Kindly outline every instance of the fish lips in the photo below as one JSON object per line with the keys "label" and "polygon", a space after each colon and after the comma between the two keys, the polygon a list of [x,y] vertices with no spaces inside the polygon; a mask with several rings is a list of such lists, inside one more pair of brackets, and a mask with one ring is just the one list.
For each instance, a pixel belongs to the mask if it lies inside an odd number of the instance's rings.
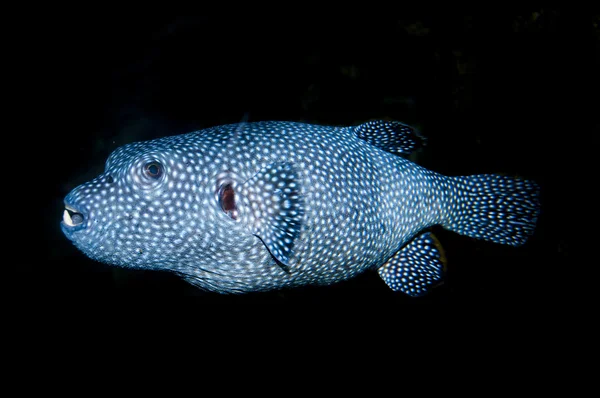
{"label": "fish lips", "polygon": [[63,217],[61,223],[61,228],[64,234],[71,240],[73,239],[73,233],[74,233],[85,228],[87,223],[87,218],[84,214],[84,212],[76,208],[75,206],[65,203],[65,207],[63,213]]}

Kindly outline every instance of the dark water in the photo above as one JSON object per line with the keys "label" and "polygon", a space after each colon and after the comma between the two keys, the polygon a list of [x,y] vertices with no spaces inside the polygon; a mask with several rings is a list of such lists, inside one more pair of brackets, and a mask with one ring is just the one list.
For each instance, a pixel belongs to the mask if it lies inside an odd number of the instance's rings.
{"label": "dark water", "polygon": [[[574,284],[585,266],[574,261],[579,205],[583,193],[580,179],[584,147],[590,146],[597,110],[593,102],[598,40],[592,17],[583,13],[522,8],[499,13],[458,11],[436,15],[421,10],[400,16],[334,19],[313,17],[296,21],[246,18],[179,18],[79,20],[50,24],[39,39],[43,81],[38,88],[43,109],[51,115],[44,123],[43,137],[36,147],[40,154],[37,198],[44,208],[34,227],[42,241],[26,247],[12,265],[19,271],[9,290],[15,302],[31,302],[31,308],[86,308],[91,317],[97,311],[155,311],[158,319],[177,309],[200,321],[207,311],[266,308],[281,316],[312,321],[315,311],[357,321],[373,320],[379,326],[403,320],[403,314],[421,314],[436,320],[442,313],[465,312],[471,317],[493,317],[517,324],[556,320],[581,290]],[[536,180],[542,187],[543,210],[536,235],[521,249],[469,239],[440,229],[433,229],[445,248],[449,262],[446,283],[424,298],[414,299],[390,291],[374,272],[331,287],[307,288],[241,296],[222,296],[200,292],[176,277],[166,274],[115,269],[92,261],[79,252],[59,231],[63,198],[69,190],[99,173],[108,154],[122,144],[244,120],[289,120],[341,125],[356,124],[373,118],[389,118],[416,125],[430,141],[418,163],[447,175],[505,172]]]}

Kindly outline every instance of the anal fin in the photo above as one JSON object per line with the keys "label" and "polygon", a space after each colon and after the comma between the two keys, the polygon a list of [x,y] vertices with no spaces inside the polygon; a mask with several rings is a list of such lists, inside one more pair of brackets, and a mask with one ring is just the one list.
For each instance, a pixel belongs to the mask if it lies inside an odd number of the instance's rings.
{"label": "anal fin", "polygon": [[424,295],[432,288],[438,285],[442,280],[445,270],[446,259],[442,248],[436,237],[431,232],[426,232],[416,237],[402,248],[383,265],[377,270],[380,276],[393,291],[400,291],[414,297]]}

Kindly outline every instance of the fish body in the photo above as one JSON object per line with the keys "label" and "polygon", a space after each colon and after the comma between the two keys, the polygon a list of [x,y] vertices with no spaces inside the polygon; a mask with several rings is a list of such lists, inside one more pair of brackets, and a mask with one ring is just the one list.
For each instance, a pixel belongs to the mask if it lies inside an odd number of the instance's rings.
{"label": "fish body", "polygon": [[391,288],[415,296],[423,295],[443,278],[443,256],[436,240],[427,229],[437,224],[461,234],[505,244],[520,245],[532,234],[539,211],[538,188],[534,182],[500,175],[484,175],[448,177],[426,169],[403,157],[422,145],[423,139],[416,130],[400,122],[372,121],[358,126],[338,127],[289,122],[257,122],[218,126],[190,133],[124,145],[110,155],[100,176],[76,188],[67,195],[61,227],[66,236],[90,258],[109,264],[126,267],[173,271],[201,289],[223,293],[239,293],[305,285],[326,285],[347,279],[373,268]]}

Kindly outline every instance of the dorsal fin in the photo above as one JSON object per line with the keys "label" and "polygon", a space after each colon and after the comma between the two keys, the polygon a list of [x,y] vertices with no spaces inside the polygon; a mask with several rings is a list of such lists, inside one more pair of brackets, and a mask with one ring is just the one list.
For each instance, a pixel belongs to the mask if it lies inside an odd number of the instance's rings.
{"label": "dorsal fin", "polygon": [[357,137],[387,152],[398,155],[405,156],[410,154],[421,147],[425,145],[425,138],[419,133],[417,129],[403,123],[395,121],[373,120],[353,127],[355,133]]}

